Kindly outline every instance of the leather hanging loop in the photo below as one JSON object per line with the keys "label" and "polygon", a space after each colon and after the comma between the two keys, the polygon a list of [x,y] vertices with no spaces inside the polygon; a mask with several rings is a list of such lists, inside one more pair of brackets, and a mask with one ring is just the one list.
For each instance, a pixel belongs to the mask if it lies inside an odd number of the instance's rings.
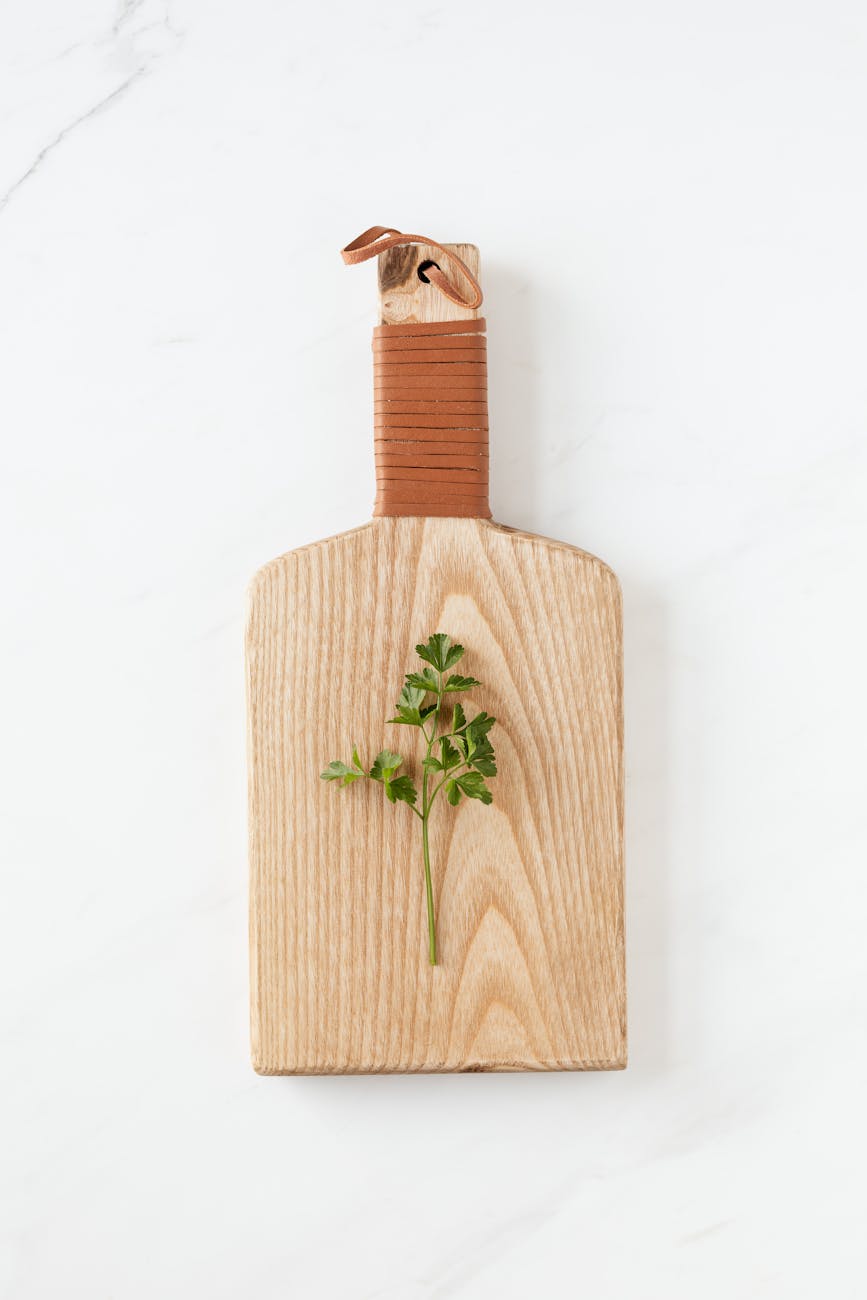
{"label": "leather hanging loop", "polygon": [[364,232],[349,243],[340,253],[346,265],[354,265],[370,259],[391,248],[415,244],[435,248],[465,282],[468,287],[460,288],[449,278],[438,264],[433,262],[424,268],[424,276],[442,292],[444,296],[459,307],[469,310],[476,310],[482,305],[483,297],[481,287],[462,259],[439,243],[425,236],[403,233],[392,228],[374,226]]}

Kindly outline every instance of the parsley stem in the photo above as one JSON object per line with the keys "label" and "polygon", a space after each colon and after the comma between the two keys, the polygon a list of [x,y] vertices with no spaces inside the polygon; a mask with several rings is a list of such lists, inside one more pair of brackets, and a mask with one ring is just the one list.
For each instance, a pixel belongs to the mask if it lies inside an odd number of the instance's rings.
{"label": "parsley stem", "polygon": [[[437,965],[436,931],[429,844],[429,817],[433,799],[428,797],[429,785],[429,772],[425,764],[422,786],[422,827],[423,855],[429,943],[429,961],[432,966]],[[436,704],[432,717],[431,734],[422,728],[426,741],[426,759],[430,758],[436,737],[437,727],[442,706],[443,688],[442,672],[438,671],[438,684]]]}
{"label": "parsley stem", "polygon": [[430,864],[428,829],[428,819],[426,814],[423,818],[423,826],[422,831],[428,927],[429,945],[429,962],[432,967],[437,965],[436,933],[434,911],[434,904]]}

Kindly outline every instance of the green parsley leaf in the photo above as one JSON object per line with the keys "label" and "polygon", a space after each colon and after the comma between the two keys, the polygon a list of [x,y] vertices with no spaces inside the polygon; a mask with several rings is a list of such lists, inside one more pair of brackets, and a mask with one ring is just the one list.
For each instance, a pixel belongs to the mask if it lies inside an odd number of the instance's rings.
{"label": "green parsley leaf", "polygon": [[463,646],[459,644],[452,644],[448,650],[445,659],[444,666],[444,670],[447,670],[455,665],[463,656],[465,652]]}
{"label": "green parsley leaf", "polygon": [[469,690],[481,684],[477,679],[456,674],[452,674],[444,683],[444,692],[460,692]]}
{"label": "green parsley leaf", "polygon": [[411,778],[407,775],[402,775],[393,779],[385,781],[385,792],[390,802],[402,801],[413,807],[417,800],[417,791]]}
{"label": "green parsley leaf", "polygon": [[441,767],[443,771],[447,771],[461,763],[461,755],[459,751],[451,742],[448,737],[445,736],[440,739],[442,758]]}
{"label": "green parsley leaf", "polygon": [[339,781],[341,787],[347,786],[364,776],[363,771],[357,772],[341,761],[332,761],[320,775],[322,780],[329,781]]}
{"label": "green parsley leaf", "polygon": [[449,804],[455,806],[459,803],[461,796],[461,791],[457,783],[454,779],[449,779],[445,784],[446,796]]}
{"label": "green parsley leaf", "polygon": [[420,710],[420,706],[425,695],[425,690],[408,684],[402,688],[396,705],[397,713],[395,717],[388,719],[389,722],[407,725],[421,726],[423,720]]}
{"label": "green parsley leaf", "polygon": [[371,779],[388,782],[403,761],[402,756],[386,749],[378,754],[369,773]]}
{"label": "green parsley leaf", "polygon": [[406,678],[406,682],[409,686],[420,689],[424,692],[429,692],[437,693],[439,689],[439,678],[437,673],[430,667],[426,667],[422,672],[409,674]]}
{"label": "green parsley leaf", "polygon": [[[431,636],[426,645],[416,645],[416,652],[420,658],[429,663],[440,672],[445,671],[450,651],[456,648],[463,654],[462,647],[452,647],[451,638],[445,633],[436,633]],[[452,663],[458,661],[453,658]]]}
{"label": "green parsley leaf", "polygon": [[455,778],[455,783],[467,797],[479,800],[484,804],[488,805],[492,803],[493,796],[485,783],[484,778],[479,772],[470,771]]}
{"label": "green parsley leaf", "polygon": [[400,693],[397,704],[398,709],[403,710],[418,710],[424,698],[425,690],[408,684],[405,684]]}
{"label": "green parsley leaf", "polygon": [[472,766],[477,770],[487,776],[495,776],[497,772],[494,750],[487,736],[482,736],[475,745],[472,757]]}
{"label": "green parsley leaf", "polygon": [[453,720],[453,731],[461,731],[466,725],[466,719],[463,708],[460,703],[456,703],[454,707]]}

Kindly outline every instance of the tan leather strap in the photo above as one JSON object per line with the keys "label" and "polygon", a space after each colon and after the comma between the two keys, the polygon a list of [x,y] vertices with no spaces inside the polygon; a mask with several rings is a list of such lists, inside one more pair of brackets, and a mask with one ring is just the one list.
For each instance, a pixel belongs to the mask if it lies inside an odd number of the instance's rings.
{"label": "tan leather strap", "polygon": [[373,516],[447,516],[491,518],[488,500],[488,425],[485,320],[474,320],[377,326],[374,330],[374,413],[377,492]]}
{"label": "tan leather strap", "polygon": [[481,305],[483,298],[481,287],[460,257],[435,241],[425,236],[402,233],[391,228],[375,226],[364,232],[342,249],[341,254],[345,263],[351,265],[368,260],[391,248],[414,244],[429,246],[436,249],[466,283],[463,289],[456,286],[435,262],[419,271],[453,303],[468,310],[475,310]]}

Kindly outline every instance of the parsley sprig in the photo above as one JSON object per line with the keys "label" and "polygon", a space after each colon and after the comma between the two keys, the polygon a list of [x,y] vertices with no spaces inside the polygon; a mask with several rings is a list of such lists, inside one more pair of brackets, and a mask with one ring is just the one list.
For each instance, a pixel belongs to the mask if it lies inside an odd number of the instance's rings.
{"label": "parsley sprig", "polygon": [[398,771],[405,764],[402,755],[383,748],[367,771],[354,747],[350,763],[332,760],[321,774],[323,780],[336,783],[341,789],[365,778],[380,783],[390,803],[404,802],[422,822],[422,841],[429,941],[430,965],[437,965],[437,947],[429,845],[429,824],[433,803],[442,791],[451,806],[457,806],[463,797],[490,805],[493,797],[485,778],[497,775],[495,756],[489,734],[497,720],[483,711],[468,719],[460,702],[451,698],[481,685],[477,679],[451,671],[464,655],[464,647],[453,642],[447,634],[437,632],[415,650],[425,666],[421,670],[407,674],[396,705],[396,714],[387,722],[420,729],[426,747],[421,766],[421,795],[412,776]]}

